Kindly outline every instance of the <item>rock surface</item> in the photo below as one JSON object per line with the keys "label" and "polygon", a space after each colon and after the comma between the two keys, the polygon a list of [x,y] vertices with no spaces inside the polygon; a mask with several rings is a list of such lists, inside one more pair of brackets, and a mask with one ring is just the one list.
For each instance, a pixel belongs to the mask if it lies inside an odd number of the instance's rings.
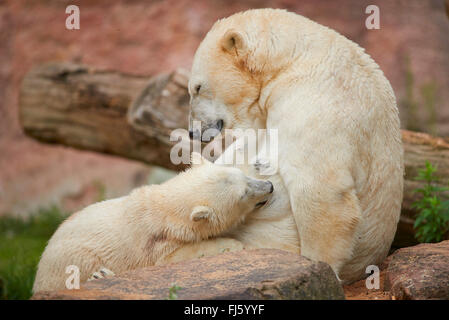
{"label": "rock surface", "polygon": [[379,288],[368,288],[366,283],[367,279],[365,278],[355,282],[348,285],[343,285],[346,300],[392,300],[390,293],[386,290],[384,285],[385,281],[384,282],[386,272],[391,256],[388,256],[379,266],[380,273],[379,276]]}
{"label": "rock surface", "polygon": [[386,290],[390,290],[390,294],[393,299],[410,299],[414,300],[429,299],[449,299],[449,240],[434,244],[422,244],[412,247],[403,248],[398,250],[392,254],[386,273],[384,286]]}
{"label": "rock surface", "polygon": [[38,293],[31,299],[167,299],[169,294],[169,288],[176,285],[182,288],[177,291],[178,299],[188,300],[193,299],[344,299],[343,289],[329,265],[322,262],[315,262],[295,254],[279,250],[267,249],[258,249],[222,254],[165,266],[158,266],[127,272],[115,277],[88,282],[78,290],[65,290],[57,292],[44,292]]}

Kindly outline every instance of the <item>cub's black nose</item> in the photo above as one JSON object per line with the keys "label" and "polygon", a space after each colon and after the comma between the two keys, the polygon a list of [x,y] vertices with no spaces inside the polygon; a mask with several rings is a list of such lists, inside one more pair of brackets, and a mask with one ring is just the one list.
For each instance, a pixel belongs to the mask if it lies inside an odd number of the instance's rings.
{"label": "cub's black nose", "polygon": [[274,187],[272,183],[270,182],[271,187],[270,188],[270,193],[273,193],[274,189]]}
{"label": "cub's black nose", "polygon": [[193,130],[189,130],[189,138],[192,139],[193,139],[193,133],[194,135]]}

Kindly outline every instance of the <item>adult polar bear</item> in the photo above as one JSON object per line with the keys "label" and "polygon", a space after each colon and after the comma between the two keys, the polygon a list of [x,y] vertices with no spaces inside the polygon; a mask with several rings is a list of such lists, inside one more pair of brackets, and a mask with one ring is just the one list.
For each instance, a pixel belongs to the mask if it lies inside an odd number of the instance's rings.
{"label": "adult polar bear", "polygon": [[334,31],[299,15],[282,10],[258,9],[236,14],[216,22],[203,40],[195,54],[189,86],[191,98],[191,119],[201,121],[203,131],[212,128],[219,129],[278,129],[279,171],[287,190],[300,238],[301,255],[329,263],[340,278],[348,282],[360,278],[366,270],[361,270],[360,265],[378,264],[386,257],[395,233],[400,213],[403,184],[403,153],[396,102],[391,86],[376,63],[356,44]]}

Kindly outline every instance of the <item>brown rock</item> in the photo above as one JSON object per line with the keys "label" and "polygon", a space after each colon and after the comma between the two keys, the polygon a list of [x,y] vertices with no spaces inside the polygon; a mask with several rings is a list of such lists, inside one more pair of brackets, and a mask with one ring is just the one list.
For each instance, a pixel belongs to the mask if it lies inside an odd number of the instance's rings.
{"label": "brown rock", "polygon": [[367,288],[366,281],[368,279],[362,279],[353,283],[344,286],[345,296],[347,300],[391,300],[391,297],[388,291],[385,290],[384,280],[386,272],[391,256],[388,256],[379,266],[380,271],[379,280],[380,289],[370,288],[372,289]]}
{"label": "brown rock", "polygon": [[415,300],[426,299],[449,299],[449,241],[445,241],[435,244],[421,244],[413,247],[403,248],[396,251],[392,256],[385,277],[385,289],[390,290],[390,295],[396,299],[411,299]]}
{"label": "brown rock", "polygon": [[178,299],[188,300],[193,299],[344,299],[344,292],[330,266],[322,262],[314,262],[304,257],[291,253],[279,250],[267,249],[257,249],[223,254],[213,257],[209,257],[163,266],[156,266],[127,272],[115,277],[93,281],[81,286],[79,290],[67,290],[56,292],[42,292],[35,295],[32,299],[167,299],[169,294],[169,288],[175,284],[182,288],[177,291]]}

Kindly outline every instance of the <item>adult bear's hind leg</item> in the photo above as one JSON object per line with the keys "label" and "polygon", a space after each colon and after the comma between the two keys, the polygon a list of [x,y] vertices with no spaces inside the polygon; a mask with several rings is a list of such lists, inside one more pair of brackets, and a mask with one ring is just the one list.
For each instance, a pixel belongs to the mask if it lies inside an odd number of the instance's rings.
{"label": "adult bear's hind leg", "polygon": [[[353,184],[341,183],[341,181],[322,181],[319,176],[308,179],[309,183],[299,177],[295,180],[290,173],[288,181],[296,180],[296,184],[288,183],[287,187],[291,201],[294,218],[300,235],[301,249],[301,254],[313,260],[327,262],[337,275],[345,263],[350,260],[357,240],[357,227],[362,218],[362,213],[357,195]],[[347,183],[349,179],[345,179]]]}

